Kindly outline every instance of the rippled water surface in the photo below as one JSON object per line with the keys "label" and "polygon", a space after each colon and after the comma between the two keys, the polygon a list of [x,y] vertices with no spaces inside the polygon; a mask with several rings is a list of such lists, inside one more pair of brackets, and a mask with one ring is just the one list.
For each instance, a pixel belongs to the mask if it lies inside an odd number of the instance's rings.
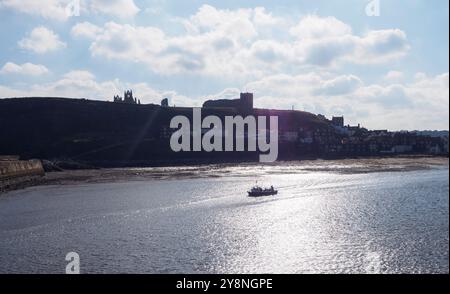
{"label": "rippled water surface", "polygon": [[[421,170],[366,173],[338,172],[289,168],[289,173],[281,166],[251,167],[242,168],[222,167],[210,171],[217,177],[122,181],[118,182],[36,187],[9,193],[0,197],[0,273],[65,273],[65,255],[72,250],[80,254],[81,272],[88,273],[356,273],[374,272],[397,273],[449,273],[449,166]],[[246,197],[246,191],[256,182],[272,184],[279,189],[279,196],[254,199]]]}

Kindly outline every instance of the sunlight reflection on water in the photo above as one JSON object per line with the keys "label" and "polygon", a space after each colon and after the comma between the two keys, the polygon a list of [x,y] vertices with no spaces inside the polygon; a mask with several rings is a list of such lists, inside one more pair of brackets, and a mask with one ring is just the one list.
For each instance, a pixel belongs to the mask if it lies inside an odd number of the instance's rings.
{"label": "sunlight reflection on water", "polygon": [[[278,166],[265,166],[255,171],[254,167],[238,168],[226,167],[213,171],[226,173],[231,170],[231,175],[218,178],[179,179],[37,187],[11,193],[0,199],[0,272],[39,272],[62,273],[65,267],[64,255],[71,250],[80,254],[82,272],[110,273],[124,272],[175,273],[361,273],[369,272],[400,273],[448,273],[448,168],[403,172],[340,174],[322,171],[296,172],[293,166],[283,170]],[[276,197],[246,198],[246,192],[256,181],[274,185],[280,192]]]}

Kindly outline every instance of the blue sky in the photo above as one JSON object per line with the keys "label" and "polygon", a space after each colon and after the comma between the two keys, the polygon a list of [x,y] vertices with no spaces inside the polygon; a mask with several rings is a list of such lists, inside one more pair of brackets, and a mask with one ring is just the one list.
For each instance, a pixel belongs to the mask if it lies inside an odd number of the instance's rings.
{"label": "blue sky", "polygon": [[[164,97],[168,97],[173,105],[200,105],[205,99],[235,97],[241,91],[255,92],[255,103],[257,107],[306,110],[327,115],[345,115],[348,123],[360,123],[370,128],[407,129],[448,129],[448,66],[449,62],[448,1],[390,0],[301,1],[297,0],[254,1],[84,0],[0,0],[0,30],[2,38],[0,54],[0,97],[57,96],[111,100],[113,95],[130,87],[144,103],[158,103]],[[369,3],[379,4],[379,16],[368,16],[365,9]],[[68,14],[66,7],[80,3],[79,17]]]}

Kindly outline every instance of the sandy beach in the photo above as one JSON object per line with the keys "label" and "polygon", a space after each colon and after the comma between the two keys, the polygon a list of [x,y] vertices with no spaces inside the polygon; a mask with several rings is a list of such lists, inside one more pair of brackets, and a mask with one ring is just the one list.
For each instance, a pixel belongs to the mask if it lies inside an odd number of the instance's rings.
{"label": "sandy beach", "polygon": [[[255,163],[229,164],[219,164],[192,166],[160,167],[136,168],[121,168],[101,169],[79,170],[70,170],[55,172],[48,172],[42,177],[30,179],[24,182],[11,187],[7,191],[15,190],[31,186],[46,185],[61,185],[81,183],[89,183],[112,182],[131,180],[138,181],[179,179],[220,177],[225,175],[230,176],[247,176],[251,177],[265,172],[264,167],[270,166],[271,168],[276,167],[279,172],[290,174],[297,173],[320,172],[343,174],[386,172],[396,172],[417,170],[444,167],[449,165],[449,159],[446,157],[392,157],[388,158],[345,159],[339,160],[315,160],[295,161],[277,162],[266,165]],[[251,170],[251,174],[246,172]]]}

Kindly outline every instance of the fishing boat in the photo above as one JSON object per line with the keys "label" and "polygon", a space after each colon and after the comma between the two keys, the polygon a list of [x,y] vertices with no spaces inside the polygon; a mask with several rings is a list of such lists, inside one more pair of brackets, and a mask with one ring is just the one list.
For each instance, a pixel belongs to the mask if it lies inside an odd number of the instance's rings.
{"label": "fishing boat", "polygon": [[270,196],[278,194],[278,191],[273,188],[275,187],[271,186],[270,188],[263,188],[259,186],[255,186],[249,191],[248,192],[248,196],[251,197],[255,197]]}

